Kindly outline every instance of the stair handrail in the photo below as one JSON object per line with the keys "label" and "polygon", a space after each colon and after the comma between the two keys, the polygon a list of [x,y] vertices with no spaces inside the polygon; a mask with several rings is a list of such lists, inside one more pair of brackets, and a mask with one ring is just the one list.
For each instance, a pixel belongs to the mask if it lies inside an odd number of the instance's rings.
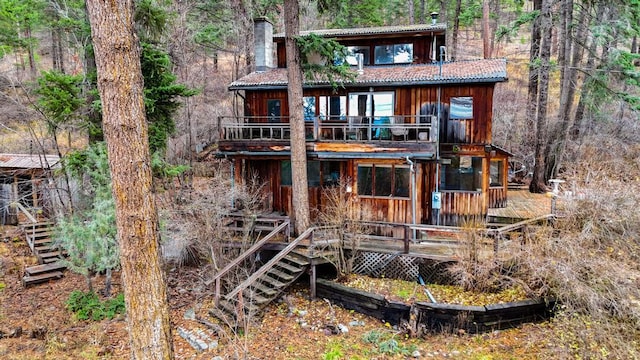
{"label": "stair handrail", "polygon": [[228,264],[211,279],[205,282],[205,286],[209,286],[215,281],[215,302],[217,307],[220,298],[221,282],[222,277],[228,273],[232,269],[237,266],[243,261],[260,249],[263,245],[274,237],[283,230],[289,227],[290,223],[287,219],[281,224],[279,225],[263,238],[252,245],[252,246],[239,256]]}
{"label": "stair handrail", "polygon": [[38,221],[23,205],[18,202],[13,202],[9,205],[14,206],[19,210],[22,211],[29,220],[34,224],[38,222]]}
{"label": "stair handrail", "polygon": [[[320,226],[318,227],[312,227],[308,229],[300,235],[287,246],[266,263],[240,284],[232,291],[224,297],[227,299],[231,299],[248,287],[261,276],[268,272],[273,266],[297,247],[299,243],[307,238],[311,237],[311,241],[313,244],[313,232],[317,230],[332,228],[332,226]],[[215,306],[218,306],[217,301]]]}

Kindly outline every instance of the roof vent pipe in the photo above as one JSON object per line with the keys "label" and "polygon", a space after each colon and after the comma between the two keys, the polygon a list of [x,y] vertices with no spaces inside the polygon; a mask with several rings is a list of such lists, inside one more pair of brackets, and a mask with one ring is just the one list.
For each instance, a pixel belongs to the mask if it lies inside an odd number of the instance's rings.
{"label": "roof vent pipe", "polygon": [[431,16],[432,25],[436,25],[437,23],[439,13],[437,12],[433,12],[429,15]]}
{"label": "roof vent pipe", "polygon": [[358,74],[362,75],[364,72],[364,68],[363,70],[364,64],[364,54],[360,53],[358,53],[356,54],[357,62],[357,70]]}

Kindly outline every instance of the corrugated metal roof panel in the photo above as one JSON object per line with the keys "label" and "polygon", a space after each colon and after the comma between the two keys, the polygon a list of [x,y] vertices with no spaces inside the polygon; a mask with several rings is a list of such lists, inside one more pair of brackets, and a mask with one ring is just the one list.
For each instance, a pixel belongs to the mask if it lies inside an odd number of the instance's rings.
{"label": "corrugated metal roof panel", "polygon": [[44,169],[58,167],[60,166],[60,159],[58,155],[21,154],[0,154],[0,168],[23,169]]}
{"label": "corrugated metal roof panel", "polygon": [[[446,31],[447,27],[445,23],[439,23],[435,24],[418,24],[410,25],[390,26],[338,29],[324,29],[301,31],[299,35],[303,36],[313,34],[324,37],[342,37],[368,35],[396,34],[400,33],[423,32],[442,32]],[[278,33],[273,36],[274,40],[284,39],[284,33]]]}
{"label": "corrugated metal roof panel", "polygon": [[[373,66],[365,67],[363,74],[357,74],[355,81],[341,84],[346,87],[377,86],[399,86],[480,83],[491,83],[507,81],[506,59],[481,59],[464,61],[448,62],[437,64],[403,65],[381,66]],[[287,88],[287,72],[283,67],[262,72],[255,72],[235,81],[229,86],[230,90],[282,88]],[[330,83],[324,79],[305,80],[305,87],[309,88],[318,87],[331,87]]]}

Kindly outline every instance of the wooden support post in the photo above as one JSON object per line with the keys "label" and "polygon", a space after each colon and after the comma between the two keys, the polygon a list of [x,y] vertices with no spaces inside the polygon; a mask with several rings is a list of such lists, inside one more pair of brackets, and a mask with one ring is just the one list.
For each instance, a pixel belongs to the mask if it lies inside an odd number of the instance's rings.
{"label": "wooden support post", "polygon": [[499,248],[499,242],[502,236],[500,233],[496,233],[495,237],[494,238],[493,251],[494,249],[494,255],[497,255]]}
{"label": "wooden support post", "polygon": [[221,280],[220,278],[216,278],[215,285],[215,293],[214,302],[216,307],[220,306],[219,305],[220,296],[221,286]]}
{"label": "wooden support post", "polygon": [[315,300],[316,296],[316,280],[317,275],[315,262],[314,264],[313,262],[311,266],[310,283],[310,298]]}
{"label": "wooden support post", "polygon": [[405,225],[404,228],[404,253],[407,254],[409,253],[410,227]]}

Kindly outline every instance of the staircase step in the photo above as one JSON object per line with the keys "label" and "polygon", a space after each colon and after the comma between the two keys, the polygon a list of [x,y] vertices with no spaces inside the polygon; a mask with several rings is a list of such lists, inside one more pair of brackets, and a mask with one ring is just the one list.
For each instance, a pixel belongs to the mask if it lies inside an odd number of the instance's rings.
{"label": "staircase step", "polygon": [[256,290],[263,293],[268,296],[275,296],[278,292],[279,291],[275,289],[265,285],[263,283],[259,282],[255,282],[251,287]]}
{"label": "staircase step", "polygon": [[[230,318],[237,319],[238,307],[236,306],[237,300],[230,301],[230,299],[220,299],[220,303],[219,309],[228,314]],[[256,304],[252,302],[250,298],[244,298],[243,309],[245,314],[256,314],[260,309]]]}
{"label": "staircase step", "polygon": [[287,286],[287,284],[282,282],[276,278],[275,278],[271,276],[270,277],[268,273],[259,278],[258,281],[268,284],[275,288],[281,289]]}
{"label": "staircase step", "polygon": [[38,244],[41,246],[35,246],[34,249],[37,255],[47,253],[59,251],[59,247],[52,244],[46,245]]}
{"label": "staircase step", "polygon": [[307,261],[305,257],[304,259],[302,256],[291,254],[287,254],[283,259],[295,264],[296,264],[302,267],[309,265],[309,261]]}
{"label": "staircase step", "polygon": [[46,258],[42,259],[42,263],[45,264],[49,264],[54,263],[60,260],[60,257],[52,257],[50,258]]}
{"label": "staircase step", "polygon": [[22,280],[23,286],[26,287],[29,285],[39,283],[45,282],[54,279],[59,279],[63,277],[64,276],[62,272],[56,271],[58,272],[52,272],[44,273],[39,275],[31,276],[24,276]]}
{"label": "staircase step", "polygon": [[41,238],[43,239],[38,239],[34,241],[34,245],[36,245],[51,244],[53,243],[52,239],[48,238]]}
{"label": "staircase step", "polygon": [[39,265],[28,267],[25,270],[26,274],[30,276],[38,275],[43,273],[47,273],[66,269],[66,266],[59,262],[55,262],[49,264],[43,265]]}
{"label": "staircase step", "polygon": [[266,273],[272,275],[273,275],[283,280],[288,282],[293,280],[294,278],[295,277],[291,275],[283,272],[274,268],[272,268]]}
{"label": "staircase step", "polygon": [[42,231],[32,232],[30,231],[26,233],[26,237],[31,238],[37,239],[42,238],[49,237],[54,233],[49,229],[45,229]]}
{"label": "staircase step", "polygon": [[262,296],[257,292],[250,289],[245,289],[243,292],[243,296],[245,300],[252,304],[262,305],[267,303],[272,299]]}
{"label": "staircase step", "polygon": [[296,274],[302,271],[302,269],[298,267],[296,267],[287,263],[281,261],[274,265],[276,266],[287,271],[292,274]]}

